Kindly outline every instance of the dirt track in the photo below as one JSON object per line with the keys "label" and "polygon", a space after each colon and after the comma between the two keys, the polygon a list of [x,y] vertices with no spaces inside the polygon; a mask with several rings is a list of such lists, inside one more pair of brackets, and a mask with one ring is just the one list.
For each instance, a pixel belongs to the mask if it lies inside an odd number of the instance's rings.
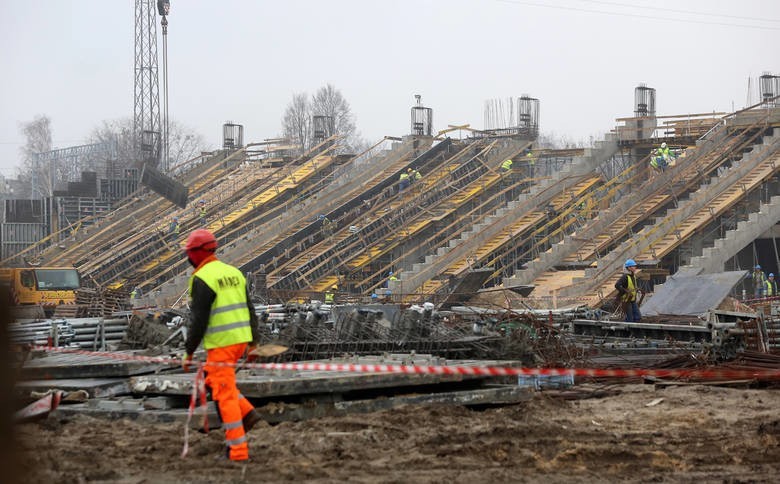
{"label": "dirt track", "polygon": [[460,407],[409,407],[383,412],[276,425],[259,424],[250,434],[251,462],[244,466],[214,459],[223,449],[221,431],[205,435],[191,432],[189,456],[180,459],[184,431],[180,425],[151,426],[130,421],[111,422],[83,417],[65,420],[50,417],[47,421],[19,426],[18,431],[26,474],[24,482],[56,483],[79,482],[272,482],[289,480],[315,482],[582,482],[778,482],[780,474],[780,390],[747,390],[700,386],[656,389],[651,385],[626,385],[617,387],[620,395],[572,401],[551,398],[542,393],[527,404],[476,411]]}

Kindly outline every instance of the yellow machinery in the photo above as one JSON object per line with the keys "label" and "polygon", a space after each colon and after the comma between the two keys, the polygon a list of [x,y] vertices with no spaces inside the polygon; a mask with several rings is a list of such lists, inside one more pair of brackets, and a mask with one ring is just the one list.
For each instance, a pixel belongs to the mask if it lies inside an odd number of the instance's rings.
{"label": "yellow machinery", "polygon": [[39,305],[50,311],[59,304],[76,304],[76,290],[80,288],[81,283],[80,274],[75,268],[61,267],[26,267],[24,268],[0,268],[0,283],[7,286],[9,290],[10,299],[9,303],[13,306],[34,305]]}

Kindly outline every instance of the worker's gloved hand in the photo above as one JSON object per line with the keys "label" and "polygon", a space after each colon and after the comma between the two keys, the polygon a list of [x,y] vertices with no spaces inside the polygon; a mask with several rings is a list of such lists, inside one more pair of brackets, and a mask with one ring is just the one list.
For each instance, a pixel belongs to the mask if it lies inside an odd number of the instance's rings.
{"label": "worker's gloved hand", "polygon": [[186,372],[188,372],[192,363],[193,354],[185,354],[182,358],[182,369]]}

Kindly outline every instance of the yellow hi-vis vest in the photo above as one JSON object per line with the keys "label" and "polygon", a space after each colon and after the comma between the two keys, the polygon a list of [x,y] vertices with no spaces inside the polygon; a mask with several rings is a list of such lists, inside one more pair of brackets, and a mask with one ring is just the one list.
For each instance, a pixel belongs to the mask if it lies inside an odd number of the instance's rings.
{"label": "yellow hi-vis vest", "polygon": [[513,162],[511,159],[507,159],[501,164],[500,168],[503,170],[507,171],[511,169],[512,167]]}
{"label": "yellow hi-vis vest", "polygon": [[634,278],[629,274],[627,277],[627,291],[622,297],[623,302],[634,302],[636,299],[636,291],[637,293],[636,287],[634,283]]}
{"label": "yellow hi-vis vest", "polygon": [[194,273],[189,282],[189,293],[192,294],[192,286],[196,274],[217,295],[211,307],[208,325],[203,341],[204,348],[209,349],[228,346],[252,341],[251,325],[246,293],[246,281],[242,273],[236,268],[215,259],[203,266]]}
{"label": "yellow hi-vis vest", "polygon": [[764,283],[765,287],[765,292],[764,296],[766,297],[770,297],[775,295],[775,281],[770,280],[766,279]]}
{"label": "yellow hi-vis vest", "polygon": [[405,172],[399,176],[399,181],[408,180],[410,175]]}

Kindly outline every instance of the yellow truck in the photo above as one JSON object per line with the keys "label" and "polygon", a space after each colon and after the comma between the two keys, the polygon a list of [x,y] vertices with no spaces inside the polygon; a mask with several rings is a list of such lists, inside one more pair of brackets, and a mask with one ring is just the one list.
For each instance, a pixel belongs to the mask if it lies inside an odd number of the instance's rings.
{"label": "yellow truck", "polygon": [[79,272],[75,268],[59,267],[26,267],[24,268],[0,268],[0,283],[7,286],[11,306],[41,305],[47,313],[52,312],[57,305],[64,304],[76,304],[76,290],[81,287],[81,280]]}

